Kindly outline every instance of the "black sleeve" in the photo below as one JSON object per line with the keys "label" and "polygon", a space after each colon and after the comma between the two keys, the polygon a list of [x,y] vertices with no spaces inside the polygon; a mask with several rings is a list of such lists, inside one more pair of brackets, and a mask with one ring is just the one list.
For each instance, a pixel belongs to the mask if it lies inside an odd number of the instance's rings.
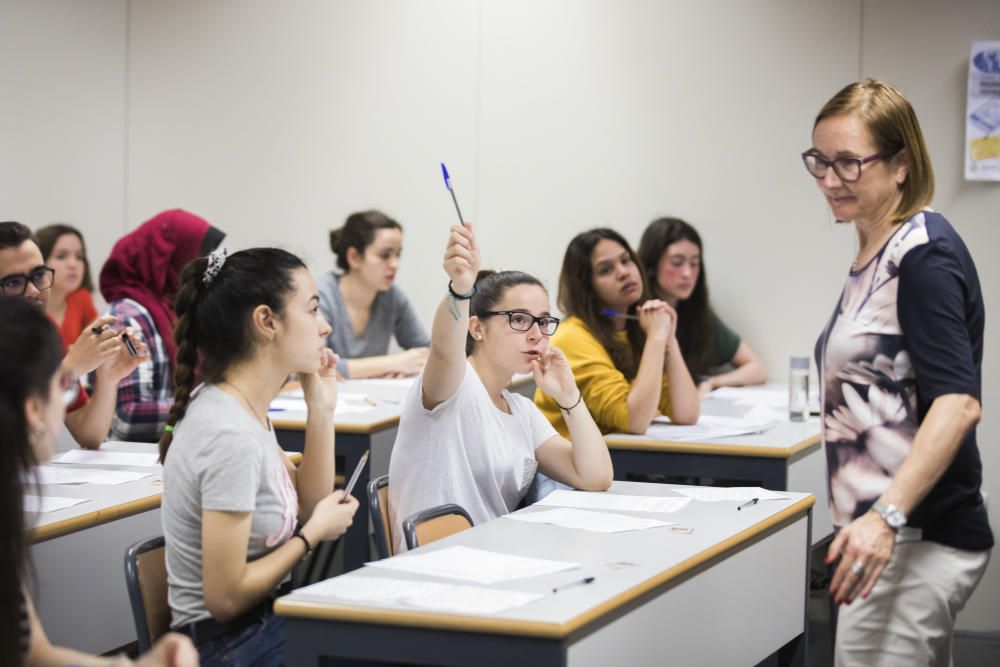
{"label": "black sleeve", "polygon": [[954,254],[937,243],[931,242],[907,252],[900,264],[897,311],[906,349],[910,356],[916,376],[918,396],[926,406],[941,395],[957,393],[980,397],[973,357],[973,348],[966,316],[968,285],[962,264]]}

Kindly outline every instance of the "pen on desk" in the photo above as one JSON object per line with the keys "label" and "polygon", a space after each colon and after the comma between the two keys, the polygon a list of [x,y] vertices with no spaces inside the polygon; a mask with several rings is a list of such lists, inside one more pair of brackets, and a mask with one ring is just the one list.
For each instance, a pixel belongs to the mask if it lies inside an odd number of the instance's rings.
{"label": "pen on desk", "polygon": [[564,584],[553,588],[552,591],[553,593],[557,593],[568,588],[574,587],[580,585],[585,585],[595,582],[595,576],[590,576],[585,578],[575,581]]}
{"label": "pen on desk", "polygon": [[601,314],[611,317],[617,317],[627,319],[635,320],[639,320],[640,318],[634,315],[623,313],[619,313],[615,311],[611,310],[600,310]]}
{"label": "pen on desk", "polygon": [[746,507],[753,506],[759,502],[759,498],[754,498],[742,504],[737,507],[738,511]]}
{"label": "pen on desk", "polygon": [[454,191],[450,181],[450,175],[444,163],[442,161],[441,166],[444,180],[447,188],[451,195],[461,224],[465,222],[460,210],[460,208]]}

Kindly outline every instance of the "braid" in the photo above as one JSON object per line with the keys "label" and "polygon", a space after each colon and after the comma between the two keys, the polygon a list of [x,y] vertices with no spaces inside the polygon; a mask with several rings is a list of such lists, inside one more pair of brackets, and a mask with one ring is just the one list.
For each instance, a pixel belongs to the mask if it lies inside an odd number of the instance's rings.
{"label": "braid", "polygon": [[198,365],[198,330],[195,314],[201,291],[203,287],[201,278],[207,262],[203,257],[189,263],[182,272],[181,283],[175,302],[175,311],[178,316],[173,333],[177,348],[174,376],[175,394],[168,418],[166,431],[160,439],[160,462],[164,462],[173,438],[173,427],[183,419],[191,399],[191,395],[197,380],[196,373]]}

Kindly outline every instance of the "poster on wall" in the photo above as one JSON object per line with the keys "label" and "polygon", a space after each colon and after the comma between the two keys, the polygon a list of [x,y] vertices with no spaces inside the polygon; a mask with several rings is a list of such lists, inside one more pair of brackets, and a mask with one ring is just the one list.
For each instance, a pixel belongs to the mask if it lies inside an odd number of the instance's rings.
{"label": "poster on wall", "polygon": [[965,176],[967,180],[1000,181],[1000,41],[973,42],[970,60],[967,99]]}

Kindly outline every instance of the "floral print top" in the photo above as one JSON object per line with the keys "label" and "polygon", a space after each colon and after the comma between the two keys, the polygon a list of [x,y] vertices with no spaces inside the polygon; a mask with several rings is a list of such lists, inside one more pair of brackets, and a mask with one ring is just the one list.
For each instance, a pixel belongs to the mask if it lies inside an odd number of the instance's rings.
{"label": "floral print top", "polygon": [[[834,524],[840,528],[865,513],[887,488],[909,452],[920,424],[936,397],[956,393],[980,397],[984,310],[977,272],[968,250],[951,225],[938,213],[923,211],[903,223],[873,260],[849,275],[836,309],[818,341],[816,351],[820,380],[824,439],[827,453],[830,500]],[[921,529],[923,538],[958,548],[977,550],[992,547],[993,541],[980,491],[981,465],[974,428],[968,435],[941,479],[909,517],[909,526]]]}

